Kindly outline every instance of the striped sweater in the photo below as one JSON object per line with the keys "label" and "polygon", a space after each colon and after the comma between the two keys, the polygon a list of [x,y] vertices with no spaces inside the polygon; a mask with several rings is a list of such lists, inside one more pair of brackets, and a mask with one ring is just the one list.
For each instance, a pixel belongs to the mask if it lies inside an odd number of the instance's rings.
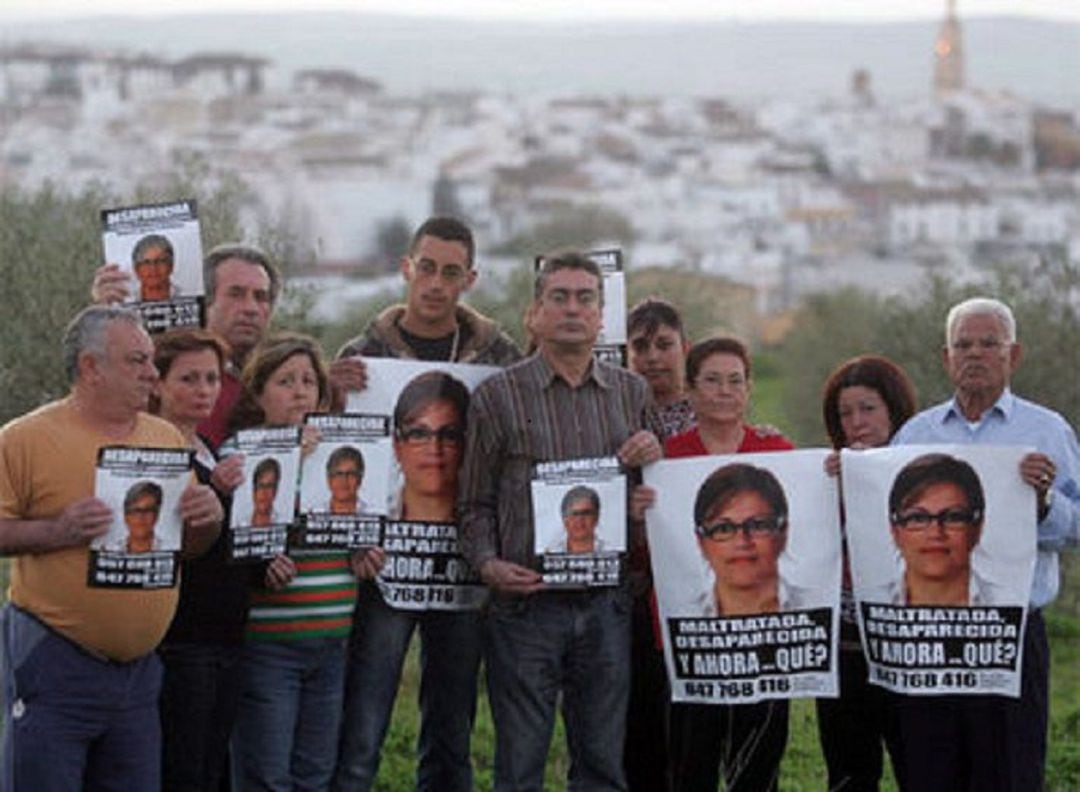
{"label": "striped sweater", "polygon": [[346,637],[350,631],[356,596],[356,581],[349,564],[349,553],[340,551],[334,552],[303,550],[290,550],[289,554],[296,564],[298,571],[296,578],[286,587],[278,591],[264,590],[253,593],[246,635],[248,641],[289,641],[313,638]]}

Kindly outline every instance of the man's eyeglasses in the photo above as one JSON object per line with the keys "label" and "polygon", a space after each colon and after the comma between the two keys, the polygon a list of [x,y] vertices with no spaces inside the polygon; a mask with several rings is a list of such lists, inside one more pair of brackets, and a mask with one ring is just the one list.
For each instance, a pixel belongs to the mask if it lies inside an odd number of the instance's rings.
{"label": "man's eyeglasses", "polygon": [[727,542],[739,533],[743,532],[750,536],[769,534],[777,534],[786,530],[787,521],[786,517],[776,516],[755,517],[739,522],[724,520],[708,525],[701,525],[695,526],[695,532],[699,537],[716,542]]}
{"label": "man's eyeglasses", "polygon": [[397,431],[399,439],[410,445],[420,445],[437,442],[450,445],[460,445],[464,440],[464,433],[458,426],[446,426],[435,430],[422,426]]}
{"label": "man's eyeglasses", "polygon": [[931,513],[923,510],[916,510],[904,513],[894,513],[891,518],[893,525],[906,531],[915,532],[923,531],[935,524],[946,531],[955,532],[963,531],[980,522],[982,515],[979,511],[954,508],[935,513]]}
{"label": "man's eyeglasses", "polygon": [[459,264],[446,264],[440,268],[437,262],[427,258],[422,259],[410,259],[416,272],[426,278],[432,278],[437,276],[447,283],[454,284],[466,277],[467,269]]}

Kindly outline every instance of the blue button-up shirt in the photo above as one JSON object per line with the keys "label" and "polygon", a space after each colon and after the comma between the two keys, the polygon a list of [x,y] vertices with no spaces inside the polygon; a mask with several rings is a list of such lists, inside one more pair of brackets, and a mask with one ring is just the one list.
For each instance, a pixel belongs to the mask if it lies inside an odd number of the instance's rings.
{"label": "blue button-up shirt", "polygon": [[1053,487],[1054,491],[1050,510],[1038,525],[1038,548],[1030,602],[1032,607],[1042,607],[1053,601],[1059,590],[1059,550],[1080,544],[1080,446],[1075,433],[1062,416],[1053,411],[1016,396],[1006,389],[996,403],[973,424],[965,418],[954,398],[917,414],[901,427],[892,440],[893,445],[920,444],[971,444],[1032,446],[1052,459],[1057,471]]}

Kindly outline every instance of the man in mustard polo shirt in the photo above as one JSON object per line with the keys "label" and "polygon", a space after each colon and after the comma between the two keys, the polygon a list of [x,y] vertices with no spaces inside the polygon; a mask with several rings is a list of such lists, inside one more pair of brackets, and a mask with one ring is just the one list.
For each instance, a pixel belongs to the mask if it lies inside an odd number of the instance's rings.
{"label": "man in mustard polo shirt", "polygon": [[[177,602],[178,589],[132,590],[87,587],[88,543],[105,533],[114,518],[110,507],[93,496],[98,449],[108,445],[184,448],[184,438],[172,424],[142,412],[158,376],[153,363],[153,346],[136,313],[126,308],[95,306],[82,311],[68,327],[63,342],[65,370],[72,385],[70,394],[0,428],[0,553],[12,556],[10,600],[2,615],[4,703],[7,721],[0,760],[0,790],[153,789],[160,787],[160,732],[157,705],[162,670],[154,651],[171,621]],[[184,554],[198,555],[216,539],[224,512],[211,488],[193,483],[182,494],[179,509],[184,522]]]}

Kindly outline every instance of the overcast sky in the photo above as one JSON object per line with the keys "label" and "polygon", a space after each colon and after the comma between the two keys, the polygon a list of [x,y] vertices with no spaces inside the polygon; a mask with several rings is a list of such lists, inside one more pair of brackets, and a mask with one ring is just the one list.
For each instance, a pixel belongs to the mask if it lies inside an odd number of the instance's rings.
{"label": "overcast sky", "polygon": [[[750,20],[783,18],[829,20],[885,20],[941,17],[946,0],[769,0],[277,0],[98,0],[0,0],[0,19],[35,19],[110,14],[150,15],[186,12],[340,10],[431,16],[560,21],[566,19],[725,19]],[[1080,0],[959,0],[960,16],[1015,15],[1080,20]]]}

